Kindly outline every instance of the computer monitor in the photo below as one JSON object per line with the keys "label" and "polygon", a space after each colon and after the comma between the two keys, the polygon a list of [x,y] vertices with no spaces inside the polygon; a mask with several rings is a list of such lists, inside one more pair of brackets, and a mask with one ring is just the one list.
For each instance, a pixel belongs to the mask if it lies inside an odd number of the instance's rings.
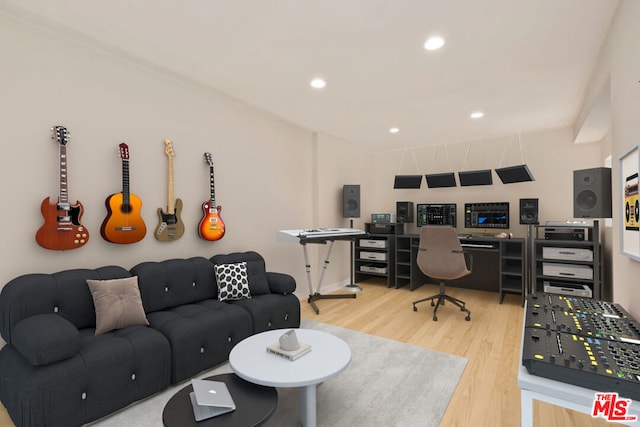
{"label": "computer monitor", "polygon": [[465,228],[477,228],[500,229],[509,229],[509,202],[501,202],[499,203],[465,203]]}
{"label": "computer monitor", "polygon": [[437,204],[432,203],[426,204],[418,204],[416,209],[417,213],[417,226],[421,227],[425,225],[448,225],[455,228],[457,224],[456,208],[456,204],[445,204],[447,203]]}

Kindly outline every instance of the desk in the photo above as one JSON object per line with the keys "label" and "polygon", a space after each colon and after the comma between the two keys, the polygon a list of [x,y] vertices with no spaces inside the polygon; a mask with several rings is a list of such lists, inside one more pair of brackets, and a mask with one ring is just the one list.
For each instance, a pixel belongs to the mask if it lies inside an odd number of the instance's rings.
{"label": "desk", "polygon": [[[523,305],[525,296],[525,239],[521,238],[501,239],[490,237],[472,237],[460,239],[465,251],[473,254],[473,262],[471,274],[463,278],[446,283],[450,286],[491,291],[499,293],[501,304],[506,293],[512,293],[521,295]],[[419,234],[407,234],[396,236],[396,275],[395,280],[396,288],[407,285],[413,290],[431,280],[421,272],[416,262],[419,243]]]}
{"label": "desk", "polygon": [[[538,400],[584,413],[591,414],[595,397],[596,390],[589,389],[529,374],[527,370],[522,364],[524,341],[521,345],[517,380],[519,389],[521,389],[521,427],[531,427],[533,424],[533,400]],[[636,415],[640,421],[640,402],[633,400],[626,415]],[[524,330],[527,321],[523,317],[522,339],[525,337]],[[524,317],[528,311],[525,303]],[[638,425],[639,421],[630,425]]]}

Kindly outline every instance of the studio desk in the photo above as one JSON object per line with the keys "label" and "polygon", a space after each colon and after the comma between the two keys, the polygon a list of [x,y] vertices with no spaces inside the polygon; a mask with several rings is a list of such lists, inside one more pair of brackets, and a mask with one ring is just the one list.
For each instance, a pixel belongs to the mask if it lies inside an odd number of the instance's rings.
{"label": "studio desk", "polygon": [[[506,293],[520,294],[524,305],[526,278],[526,258],[525,254],[526,242],[525,238],[509,238],[481,237],[473,236],[460,238],[463,249],[467,254],[467,263],[472,262],[472,272],[468,276],[447,283],[447,286],[498,292],[501,304]],[[415,234],[396,235],[395,256],[395,288],[408,285],[411,291],[427,282],[436,283],[421,272],[416,262],[419,243],[419,235]]]}

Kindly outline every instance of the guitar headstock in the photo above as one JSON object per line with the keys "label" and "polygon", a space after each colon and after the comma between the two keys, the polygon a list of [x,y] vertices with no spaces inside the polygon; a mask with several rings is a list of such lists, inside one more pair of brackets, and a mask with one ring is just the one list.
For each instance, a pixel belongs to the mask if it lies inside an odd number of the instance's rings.
{"label": "guitar headstock", "polygon": [[50,129],[54,132],[54,134],[51,139],[55,139],[60,145],[67,145],[69,138],[70,134],[64,126],[56,126]]}
{"label": "guitar headstock", "polygon": [[207,163],[209,167],[213,167],[213,159],[211,153],[207,152],[205,152],[204,155],[205,162]]}
{"label": "guitar headstock", "polygon": [[123,160],[129,160],[129,151],[128,146],[126,143],[122,143],[120,144],[119,145],[119,150],[120,158]]}
{"label": "guitar headstock", "polygon": [[169,139],[165,139],[164,141],[165,145],[165,151],[166,155],[170,158],[173,158],[174,156],[173,148],[172,147],[172,143]]}

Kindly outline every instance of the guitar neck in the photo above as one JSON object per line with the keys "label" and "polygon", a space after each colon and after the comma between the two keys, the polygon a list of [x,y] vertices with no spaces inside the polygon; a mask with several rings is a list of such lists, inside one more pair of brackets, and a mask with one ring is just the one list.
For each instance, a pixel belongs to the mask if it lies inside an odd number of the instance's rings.
{"label": "guitar neck", "polygon": [[129,161],[124,159],[122,161],[122,182],[123,204],[127,207],[130,203],[130,186],[129,165]]}
{"label": "guitar neck", "polygon": [[167,214],[175,214],[174,189],[173,165],[173,158],[169,157],[168,185],[168,193]]}
{"label": "guitar neck", "polygon": [[215,199],[215,194],[214,173],[214,167],[210,165],[210,202],[211,208],[216,208]]}
{"label": "guitar neck", "polygon": [[59,204],[67,205],[69,204],[68,189],[68,175],[67,158],[67,154],[66,145],[59,145]]}

